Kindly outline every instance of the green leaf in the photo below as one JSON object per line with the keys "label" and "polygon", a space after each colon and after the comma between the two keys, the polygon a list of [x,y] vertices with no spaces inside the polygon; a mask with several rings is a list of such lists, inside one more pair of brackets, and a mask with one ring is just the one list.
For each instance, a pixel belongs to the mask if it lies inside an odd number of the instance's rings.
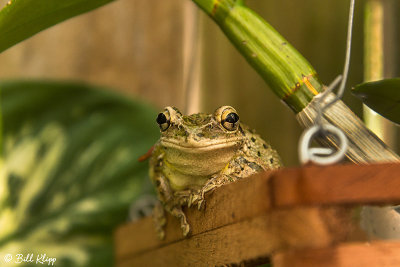
{"label": "green leaf", "polygon": [[28,0],[11,0],[0,12],[0,52],[1,52],[41,31],[67,19],[91,10],[113,1],[114,0]]}
{"label": "green leaf", "polygon": [[147,175],[148,163],[138,163],[138,157],[147,152],[157,139],[159,134],[155,121],[156,111],[143,103],[83,84],[27,81],[28,82],[1,82],[4,131],[4,150],[0,175],[0,249],[2,256],[8,253],[15,255],[19,253],[46,253],[48,257],[55,257],[57,266],[112,266],[112,230],[127,219],[129,205],[140,195],[152,191],[152,187]]}
{"label": "green leaf", "polygon": [[363,103],[384,117],[396,123],[400,124],[400,78],[393,78],[391,79],[386,79],[378,81],[370,82],[363,83],[358,85],[351,92],[363,101]]}

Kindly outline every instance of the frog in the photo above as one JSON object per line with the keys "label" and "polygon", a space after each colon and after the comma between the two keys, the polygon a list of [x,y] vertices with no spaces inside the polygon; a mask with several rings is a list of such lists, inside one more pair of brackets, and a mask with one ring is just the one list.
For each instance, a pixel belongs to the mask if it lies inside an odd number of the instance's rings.
{"label": "frog", "polygon": [[216,109],[213,114],[199,113],[184,116],[176,107],[168,106],[158,114],[156,121],[160,129],[160,138],[154,146],[150,158],[150,177],[156,189],[159,202],[154,208],[153,215],[159,239],[165,239],[164,227],[166,223],[165,211],[179,220],[183,236],[187,236],[191,230],[185,214],[182,208],[196,206],[200,210],[204,203],[205,194],[213,191],[217,188],[263,171],[278,169],[282,167],[282,161],[277,152],[252,129],[240,122],[238,112],[231,106],[222,106]]}

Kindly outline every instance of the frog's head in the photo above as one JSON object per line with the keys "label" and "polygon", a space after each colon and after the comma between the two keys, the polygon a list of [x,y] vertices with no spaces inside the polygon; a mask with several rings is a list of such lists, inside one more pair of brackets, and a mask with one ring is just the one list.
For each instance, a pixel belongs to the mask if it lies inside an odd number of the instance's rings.
{"label": "frog's head", "polygon": [[160,128],[161,132],[160,144],[165,151],[165,159],[176,168],[182,169],[182,172],[200,173],[204,175],[208,172],[212,172],[220,170],[224,167],[234,155],[238,148],[241,147],[244,141],[244,134],[239,122],[239,117],[235,109],[229,106],[222,106],[216,110],[213,114],[205,114],[201,113],[184,116],[176,107],[166,107],[158,116],[156,120]]}

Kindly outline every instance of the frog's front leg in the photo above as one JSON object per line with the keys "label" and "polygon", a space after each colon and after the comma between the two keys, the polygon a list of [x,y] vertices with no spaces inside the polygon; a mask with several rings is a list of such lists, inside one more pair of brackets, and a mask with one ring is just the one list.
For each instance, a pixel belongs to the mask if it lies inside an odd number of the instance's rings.
{"label": "frog's front leg", "polygon": [[190,227],[187,221],[186,216],[183,211],[181,206],[173,206],[169,211],[173,216],[178,218],[180,221],[180,225],[184,236],[187,236],[190,231]]}
{"label": "frog's front leg", "polygon": [[164,226],[166,225],[166,220],[164,207],[160,201],[158,201],[154,207],[153,210],[153,219],[158,237],[162,240],[165,236]]}
{"label": "frog's front leg", "polygon": [[[169,184],[169,181],[161,174],[160,174],[154,179],[157,187],[158,196],[166,211],[172,215],[180,220],[181,227],[184,237],[190,232],[190,228],[185,215],[182,209],[182,199],[174,195],[174,193]],[[163,239],[165,235],[164,228],[166,221],[165,214],[162,209],[162,213],[159,209],[161,208],[156,206],[153,214],[156,225],[156,229],[160,238]]]}

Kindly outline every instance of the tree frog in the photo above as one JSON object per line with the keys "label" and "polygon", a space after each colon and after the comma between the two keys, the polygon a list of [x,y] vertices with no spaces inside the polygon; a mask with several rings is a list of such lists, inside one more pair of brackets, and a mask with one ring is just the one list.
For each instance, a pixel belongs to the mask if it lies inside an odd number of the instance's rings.
{"label": "tree frog", "polygon": [[282,166],[280,157],[274,149],[252,130],[240,122],[238,112],[232,106],[221,106],[212,114],[199,113],[185,116],[176,107],[166,107],[156,118],[162,136],[155,145],[150,158],[150,177],[155,186],[161,204],[155,207],[154,216],[159,237],[163,239],[164,235],[165,216],[164,211],[168,212],[179,219],[183,235],[185,236],[191,231],[182,207],[196,205],[200,208],[204,200],[204,194],[222,185],[244,178],[261,171],[276,169]]}

